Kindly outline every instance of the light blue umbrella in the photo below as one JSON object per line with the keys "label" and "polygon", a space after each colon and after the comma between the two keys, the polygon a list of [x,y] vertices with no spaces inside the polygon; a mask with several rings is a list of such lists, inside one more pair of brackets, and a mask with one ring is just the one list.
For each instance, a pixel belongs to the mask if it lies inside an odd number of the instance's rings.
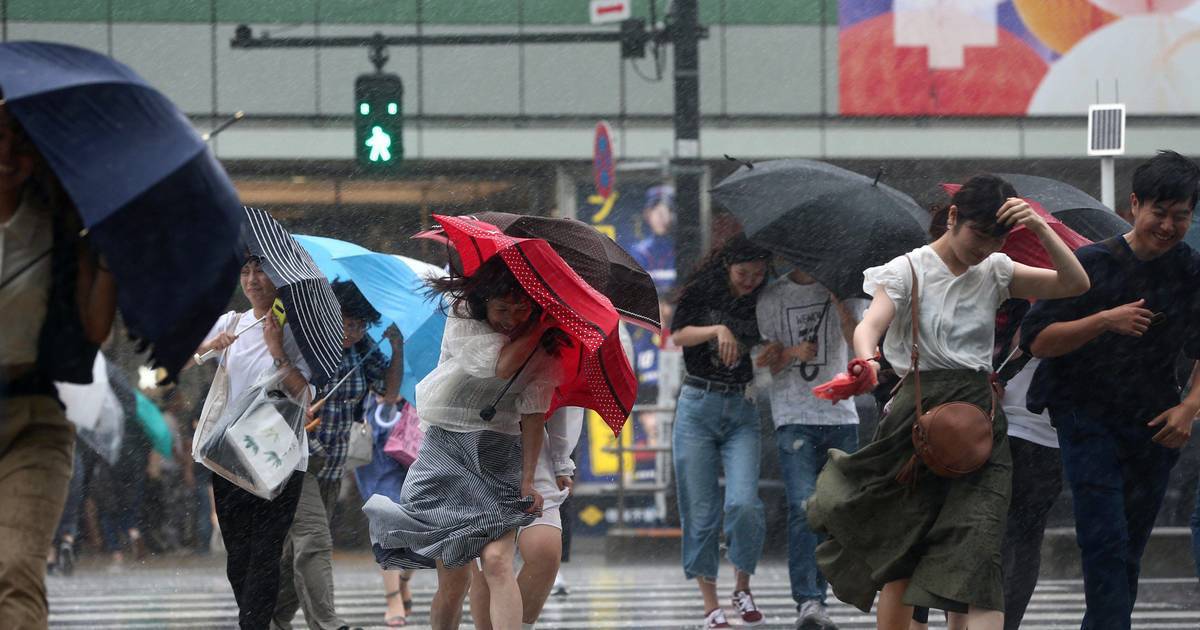
{"label": "light blue umbrella", "polygon": [[303,235],[293,235],[296,240],[309,252],[317,266],[331,281],[340,278],[344,280],[349,279],[349,273],[335,259],[342,256],[369,254],[374,252],[355,244],[326,237]]}
{"label": "light blue umbrella", "polygon": [[[388,325],[395,324],[404,338],[404,375],[401,391],[406,400],[415,401],[415,385],[435,368],[440,357],[440,346],[446,318],[438,300],[427,295],[425,280],[433,274],[444,275],[437,267],[410,258],[373,252],[354,244],[328,238],[298,235],[296,239],[309,251],[317,265],[330,279],[352,280],[364,296],[382,316],[382,322],[368,331],[373,338],[380,339]],[[380,350],[390,358],[390,344],[380,343]]]}

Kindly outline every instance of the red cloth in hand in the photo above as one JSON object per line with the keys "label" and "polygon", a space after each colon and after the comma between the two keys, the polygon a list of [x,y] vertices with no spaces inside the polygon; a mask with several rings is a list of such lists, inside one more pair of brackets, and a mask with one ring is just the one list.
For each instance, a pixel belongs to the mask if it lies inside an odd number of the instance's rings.
{"label": "red cloth in hand", "polygon": [[829,400],[835,403],[855,396],[869,392],[877,386],[877,379],[874,370],[867,360],[855,359],[849,363],[847,372],[840,373],[830,381],[812,388],[813,394],[819,398]]}

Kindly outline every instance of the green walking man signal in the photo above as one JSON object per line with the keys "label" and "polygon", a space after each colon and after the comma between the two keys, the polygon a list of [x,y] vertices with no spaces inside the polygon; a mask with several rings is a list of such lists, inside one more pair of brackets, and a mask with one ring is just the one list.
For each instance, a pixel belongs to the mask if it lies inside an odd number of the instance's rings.
{"label": "green walking man signal", "polygon": [[355,147],[356,161],[361,167],[377,172],[388,172],[398,169],[403,159],[403,82],[397,75],[386,73],[358,75],[355,84]]}

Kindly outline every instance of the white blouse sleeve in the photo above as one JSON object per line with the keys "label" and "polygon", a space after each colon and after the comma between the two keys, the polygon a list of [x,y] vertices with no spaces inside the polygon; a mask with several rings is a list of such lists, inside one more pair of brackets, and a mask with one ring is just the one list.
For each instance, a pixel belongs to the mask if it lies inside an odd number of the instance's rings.
{"label": "white blouse sleeve", "polygon": [[882,288],[895,305],[897,309],[906,308],[911,297],[911,273],[908,260],[902,255],[881,266],[870,268],[864,271],[864,277],[863,290],[867,295],[874,296],[878,288]]}
{"label": "white blouse sleeve", "polygon": [[1014,274],[1014,263],[1008,255],[1001,253],[994,253],[989,257],[993,272],[997,285],[997,306],[1007,300],[1011,297],[1010,287]]}
{"label": "white blouse sleeve", "polygon": [[518,413],[522,415],[531,414],[543,414],[549,410],[554,392],[560,383],[562,375],[562,367],[558,359],[547,356],[537,357],[542,360],[533,362],[538,366],[538,372],[525,386],[516,398],[515,405]]}
{"label": "white blouse sleeve", "polygon": [[535,414],[544,414],[549,408],[557,383],[552,378],[540,377],[526,385],[515,401],[517,412],[522,415]]}
{"label": "white blouse sleeve", "polygon": [[496,367],[500,351],[509,340],[505,335],[494,332],[489,325],[484,322],[467,318],[449,317],[447,322],[443,338],[442,360],[452,357],[456,359],[460,367],[469,375],[478,378],[491,378],[496,376]]}
{"label": "white blouse sleeve", "polygon": [[571,457],[580,436],[586,411],[577,407],[562,407],[546,423],[547,435],[547,444],[553,465],[555,476],[572,476],[576,467]]}

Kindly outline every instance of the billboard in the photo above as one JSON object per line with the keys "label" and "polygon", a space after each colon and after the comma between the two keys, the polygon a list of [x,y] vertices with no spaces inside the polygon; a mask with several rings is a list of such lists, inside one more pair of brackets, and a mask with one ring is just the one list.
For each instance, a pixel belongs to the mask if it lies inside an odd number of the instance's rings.
{"label": "billboard", "polygon": [[1189,79],[1189,71],[1200,59],[1200,3],[1196,0],[839,0],[839,113],[848,116],[909,116],[942,115],[981,116],[1082,115],[1095,101],[1125,101],[1131,115],[1200,113],[1200,83]]}
{"label": "billboard", "polygon": [[[669,327],[670,312],[669,295],[675,285],[674,206],[674,189],[669,182],[621,181],[605,196],[598,194],[593,182],[580,182],[576,189],[577,217],[615,240],[647,270],[655,282],[665,327]],[[626,454],[624,463],[605,449],[615,443],[612,432],[595,413],[589,413],[577,453],[577,480],[580,484],[612,482],[623,465],[627,482],[651,483],[658,477],[655,453]],[[634,348],[634,369],[639,381],[638,404],[657,403],[663,338],[637,326],[626,325]],[[599,533],[616,521],[613,497],[589,497],[579,497],[577,504],[582,533]],[[620,437],[625,446],[658,444],[663,438],[661,413],[639,411],[626,425]],[[627,525],[661,527],[663,516],[652,495],[641,494],[628,497]]]}

